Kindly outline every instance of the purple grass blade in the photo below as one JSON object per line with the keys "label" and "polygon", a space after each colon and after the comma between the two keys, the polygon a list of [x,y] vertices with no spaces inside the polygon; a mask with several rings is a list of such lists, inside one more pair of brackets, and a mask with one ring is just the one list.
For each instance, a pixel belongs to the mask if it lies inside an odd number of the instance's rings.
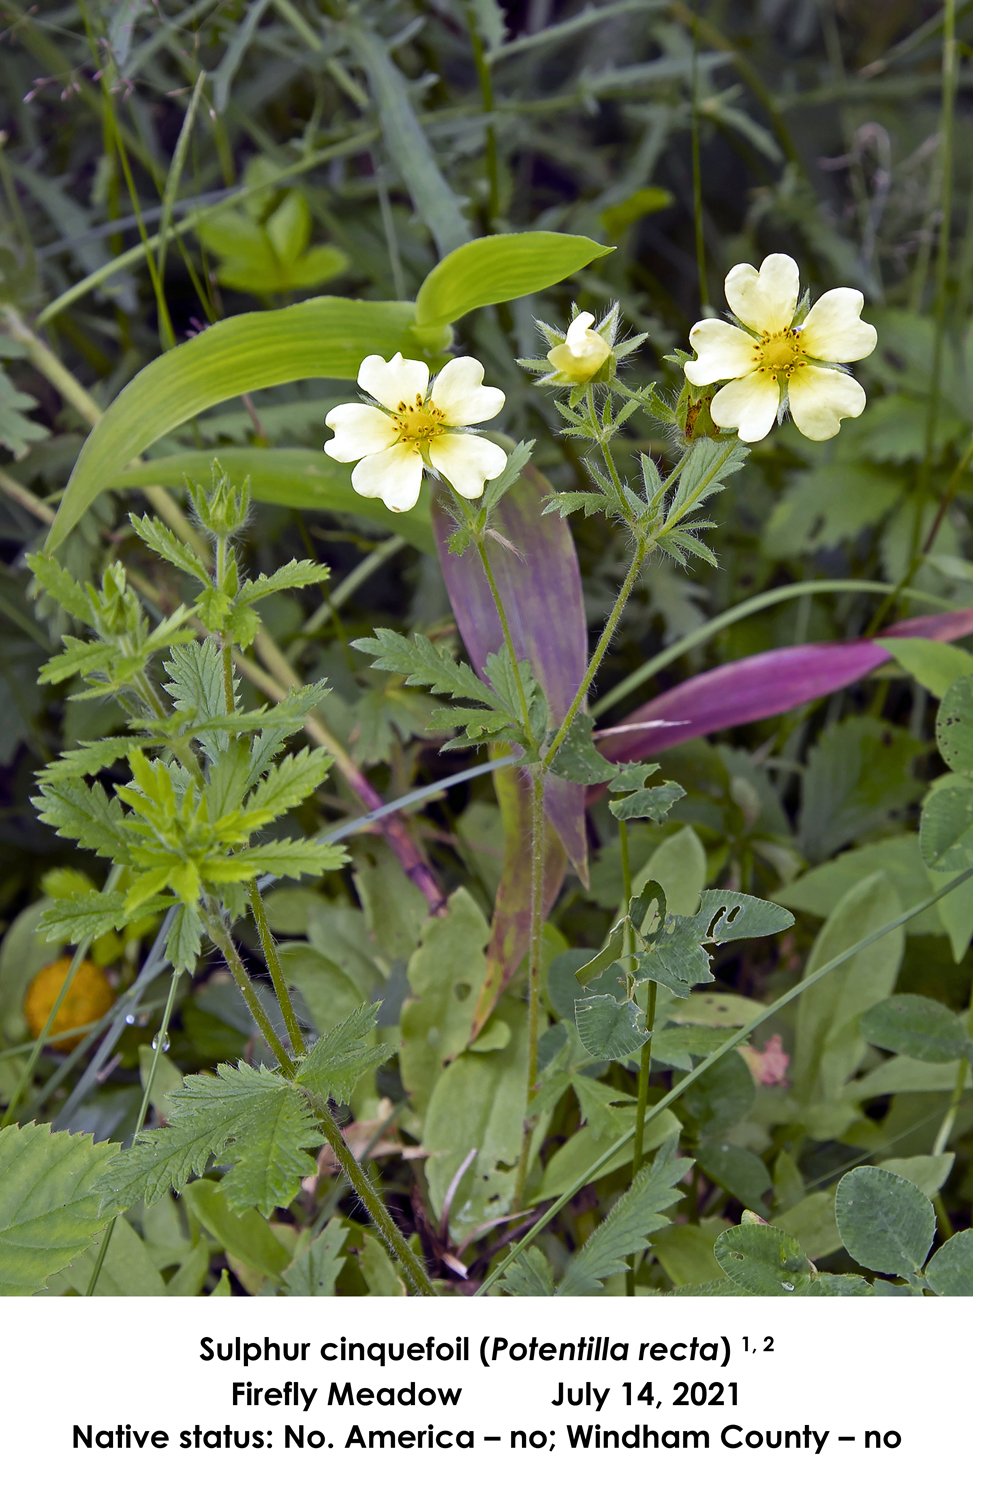
{"label": "purple grass blade", "polygon": [[[889,653],[873,639],[857,639],[844,642],[801,645],[764,652],[702,673],[651,699],[626,718],[618,728],[626,732],[599,738],[598,749],[611,760],[647,759],[661,750],[720,730],[779,715],[852,684],[892,659]],[[971,609],[905,620],[880,632],[881,637],[920,637],[951,642],[972,632]],[[670,723],[655,724],[659,718]]]}
{"label": "purple grass blade", "polygon": [[[583,678],[587,661],[587,630],[579,566],[568,522],[557,514],[542,515],[543,481],[528,468],[524,479],[497,507],[489,537],[489,556],[519,659],[527,658],[546,695],[555,724],[561,722]],[[434,526],[442,571],[459,630],[474,667],[482,675],[487,656],[502,649],[503,637],[495,606],[475,549],[460,557],[449,554],[446,543],[454,524],[442,507],[434,506]],[[587,855],[583,788],[555,777],[546,778],[545,813],[582,880],[587,881]],[[506,546],[495,540],[496,532],[504,538]]]}

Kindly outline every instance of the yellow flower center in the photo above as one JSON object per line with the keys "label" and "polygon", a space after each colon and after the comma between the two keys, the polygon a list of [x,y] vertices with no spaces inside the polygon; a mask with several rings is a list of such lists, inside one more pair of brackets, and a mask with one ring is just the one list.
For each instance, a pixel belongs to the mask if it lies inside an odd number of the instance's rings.
{"label": "yellow flower center", "polygon": [[400,442],[408,444],[418,450],[422,444],[427,444],[444,432],[444,414],[418,394],[414,403],[400,402],[394,414],[398,430]]}
{"label": "yellow flower center", "polygon": [[758,370],[771,376],[774,381],[782,377],[787,380],[793,371],[807,363],[800,347],[800,330],[787,327],[779,332],[760,335],[754,347],[754,361]]}

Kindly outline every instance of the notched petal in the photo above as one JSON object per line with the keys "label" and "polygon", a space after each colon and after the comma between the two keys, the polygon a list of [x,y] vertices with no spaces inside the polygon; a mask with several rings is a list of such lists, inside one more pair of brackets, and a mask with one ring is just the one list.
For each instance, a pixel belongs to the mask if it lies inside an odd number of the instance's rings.
{"label": "notched petal", "polygon": [[834,288],[819,298],[803,322],[800,335],[800,342],[803,352],[811,358],[836,363],[848,363],[865,357],[873,351],[877,342],[877,331],[872,325],[861,321],[860,314],[864,305],[863,293],[850,288]]}
{"label": "notched petal", "polygon": [[794,372],[789,381],[789,405],[792,419],[803,435],[814,441],[825,441],[837,435],[842,419],[860,416],[866,406],[866,395],[862,386],[850,376],[841,371],[812,367],[806,367]]}
{"label": "notched petal", "polygon": [[425,396],[429,380],[429,368],[421,361],[404,359],[401,353],[395,353],[388,362],[378,355],[370,355],[363,359],[358,372],[358,384],[371,396],[390,411],[396,411],[401,403],[411,406]]}
{"label": "notched petal", "polygon": [[451,360],[436,376],[431,393],[431,402],[449,426],[467,426],[488,420],[497,415],[504,405],[505,395],[500,389],[483,385],[485,371],[479,360],[469,356],[462,356]]}
{"label": "notched petal", "polygon": [[757,333],[777,333],[790,326],[799,298],[799,272],[796,262],[788,255],[774,254],[765,258],[759,271],[749,264],[743,263],[731,269],[725,280],[725,293],[729,306],[740,321]]}

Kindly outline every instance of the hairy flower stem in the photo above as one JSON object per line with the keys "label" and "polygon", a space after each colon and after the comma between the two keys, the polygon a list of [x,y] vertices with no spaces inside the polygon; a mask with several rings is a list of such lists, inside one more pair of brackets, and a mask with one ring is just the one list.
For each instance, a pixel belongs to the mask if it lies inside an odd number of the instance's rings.
{"label": "hairy flower stem", "polygon": [[559,751],[590,689],[609,646],[634,586],[644,566],[646,558],[646,549],[644,541],[638,540],[635,553],[611,612],[596,646],[586,671],[562,722],[542,761],[542,771],[548,770]]}
{"label": "hairy flower stem", "polygon": [[419,1295],[436,1296],[436,1291],[423,1265],[397,1226],[368,1174],[349,1147],[342,1131],[325,1103],[308,1093],[308,1099],[318,1119],[327,1142],[390,1252],[401,1266],[414,1289]]}
{"label": "hairy flower stem", "polygon": [[297,1015],[290,996],[278,950],[271,931],[265,906],[255,877],[247,885],[248,896],[255,923],[261,942],[269,973],[291,1045],[295,1054],[302,1054],[304,1050],[304,1041]]}
{"label": "hairy flower stem", "polygon": [[[638,1074],[638,1102],[635,1115],[635,1150],[632,1162],[632,1177],[641,1170],[645,1136],[645,1112],[648,1106],[648,1066],[651,1060],[651,1043],[644,1043]],[[618,827],[618,845],[621,851],[621,887],[626,915],[632,896],[632,868],[629,863],[629,850],[627,846],[627,822],[619,822]],[[629,1265],[624,1280],[624,1289],[630,1299],[635,1295],[635,1266]],[[649,1032],[654,1019],[654,1003],[656,999],[656,987],[651,983],[648,987],[648,1010],[650,1014],[645,1021]],[[625,925],[628,959],[635,957],[635,930],[627,920]]]}
{"label": "hairy flower stem", "polygon": [[208,910],[205,925],[209,937],[220,951],[256,1025],[287,1078],[292,1078],[296,1070],[293,1062],[276,1033],[228,932],[216,910]]}
{"label": "hairy flower stem", "polygon": [[[352,1153],[327,1103],[305,1090],[305,1094],[316,1114],[326,1140],[388,1248],[403,1268],[417,1292],[423,1295],[436,1295],[423,1266],[399,1230],[368,1175]],[[297,1068],[277,1037],[263,1009],[262,1004],[229,935],[218,917],[210,913],[205,929],[220,950],[256,1024],[270,1047],[285,1077],[292,1082],[296,1078]]]}
{"label": "hairy flower stem", "polygon": [[525,1194],[534,1125],[532,1115],[538,1088],[538,1049],[539,1017],[542,983],[542,953],[544,920],[543,899],[545,856],[544,778],[541,768],[535,768],[532,773],[531,818],[531,883],[530,938],[528,969],[528,1019],[527,1024],[528,1046],[526,1106],[523,1124],[523,1134],[516,1174],[512,1211],[520,1210]]}

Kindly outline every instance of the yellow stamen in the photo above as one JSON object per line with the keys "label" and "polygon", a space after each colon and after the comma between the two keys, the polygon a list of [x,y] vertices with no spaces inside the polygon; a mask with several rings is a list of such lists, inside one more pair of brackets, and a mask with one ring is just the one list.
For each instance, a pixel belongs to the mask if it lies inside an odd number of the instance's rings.
{"label": "yellow stamen", "polygon": [[399,403],[395,415],[399,433],[399,441],[410,445],[418,449],[421,443],[428,443],[444,431],[444,414],[418,395],[412,406],[404,402]]}
{"label": "yellow stamen", "polygon": [[780,377],[788,379],[792,373],[807,363],[800,347],[800,330],[787,327],[779,332],[761,335],[754,347],[754,360],[756,368],[776,379]]}

